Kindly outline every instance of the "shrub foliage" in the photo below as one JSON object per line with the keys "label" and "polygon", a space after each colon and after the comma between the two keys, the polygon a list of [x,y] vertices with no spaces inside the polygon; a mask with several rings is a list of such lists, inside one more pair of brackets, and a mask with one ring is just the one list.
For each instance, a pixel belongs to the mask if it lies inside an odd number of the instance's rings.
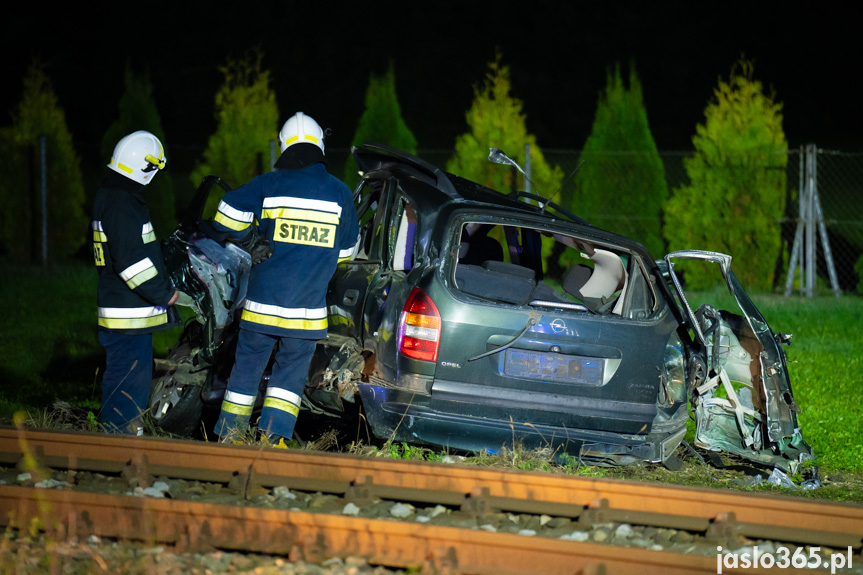
{"label": "shrub foliage", "polygon": [[[383,144],[414,154],[417,152],[417,140],[403,119],[396,91],[395,74],[392,63],[384,75],[371,74],[365,97],[365,108],[352,141],[352,145],[358,146],[368,142]],[[352,189],[359,181],[355,160],[351,157],[347,160],[344,181]]]}
{"label": "shrub foliage", "polygon": [[521,165],[526,165],[525,145],[530,143],[531,165],[531,180],[539,193],[547,197],[557,191],[563,178],[561,169],[557,166],[551,167],[545,159],[534,135],[528,133],[522,102],[510,95],[510,69],[502,64],[500,55],[491,63],[482,85],[474,87],[474,100],[466,115],[469,131],[457,137],[455,144],[455,154],[446,164],[447,171],[507,194],[518,186],[520,175],[513,170],[488,161],[489,148],[499,148]]}
{"label": "shrub foliage", "polygon": [[[257,54],[254,59],[250,56],[229,59],[225,66],[220,68],[226,80],[215,96],[215,105],[217,124],[216,132],[211,136],[202,157],[192,171],[191,178],[196,188],[207,175],[217,175],[232,187],[238,187],[271,168],[271,143],[278,145],[278,110],[274,91],[270,88],[270,72],[261,68],[261,54]],[[205,209],[205,214],[213,214],[220,198],[215,188]]]}
{"label": "shrub foliage", "polygon": [[633,238],[645,245],[656,258],[664,254],[661,225],[662,207],[668,196],[664,167],[650,131],[640,83],[634,67],[630,68],[627,88],[618,64],[613,72],[609,71],[605,90],[600,95],[592,130],[584,146],[572,200],[566,203],[571,210],[599,227]]}
{"label": "shrub foliage", "polygon": [[[684,163],[691,183],[673,190],[665,208],[664,234],[671,250],[694,248],[720,252],[733,256],[735,273],[743,284],[754,290],[770,290],[781,247],[781,230],[776,220],[785,211],[787,146],[782,126],[782,106],[772,94],[766,94],[761,83],[753,78],[754,65],[743,58],[733,67],[728,81],[720,80],[713,99],[706,108],[704,123],[697,126],[693,142],[696,153]],[[694,288],[706,287],[707,280],[694,269],[687,273],[682,265],[687,282]]]}
{"label": "shrub foliage", "polygon": [[3,130],[0,140],[5,160],[0,169],[0,199],[5,207],[0,218],[0,252],[8,256],[13,262],[27,263],[40,260],[42,244],[42,205],[41,142],[44,136],[45,148],[45,189],[47,220],[47,254],[50,261],[62,260],[76,253],[85,243],[88,220],[85,209],[85,193],[79,157],[74,148],[72,137],[51,82],[41,62],[35,61],[30,66],[24,79],[21,98],[13,115],[12,126]]}

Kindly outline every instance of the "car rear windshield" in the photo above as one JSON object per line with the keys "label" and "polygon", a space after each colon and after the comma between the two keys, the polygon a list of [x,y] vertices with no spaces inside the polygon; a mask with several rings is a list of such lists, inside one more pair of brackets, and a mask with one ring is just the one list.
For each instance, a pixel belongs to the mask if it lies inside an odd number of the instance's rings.
{"label": "car rear windshield", "polygon": [[505,304],[564,309],[588,313],[644,320],[658,309],[656,296],[649,282],[645,280],[646,271],[637,256],[615,246],[599,245],[576,236],[528,227],[482,221],[467,221],[461,225],[458,258],[455,268],[455,285],[461,291],[472,296]]}

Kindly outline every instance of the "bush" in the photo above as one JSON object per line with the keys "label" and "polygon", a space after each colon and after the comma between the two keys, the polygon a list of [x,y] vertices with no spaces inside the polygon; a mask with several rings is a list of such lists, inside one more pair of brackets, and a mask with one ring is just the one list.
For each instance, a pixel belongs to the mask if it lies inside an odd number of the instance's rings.
{"label": "bush", "polygon": [[[221,70],[225,76],[225,82],[216,95],[215,105],[218,124],[216,132],[210,137],[207,148],[191,174],[192,182],[196,189],[206,175],[216,175],[234,188],[244,184],[256,176],[270,169],[271,142],[277,142],[278,126],[278,111],[274,92],[269,85],[269,72],[261,69],[261,55],[253,62],[250,56],[240,59],[230,59]],[[220,188],[214,188],[208,199],[204,214],[207,218],[213,214],[221,198]]]}
{"label": "bush", "polygon": [[[386,74],[380,76],[371,74],[365,98],[365,110],[359,121],[352,143],[355,147],[370,142],[387,145],[415,155],[417,150],[417,141],[401,116],[401,111],[396,92],[394,68],[391,64]],[[356,164],[353,157],[349,157],[346,163],[344,182],[352,189],[359,181]]]}
{"label": "bush", "polygon": [[[753,79],[753,64],[743,59],[732,69],[729,81],[720,81],[714,100],[705,109],[705,123],[697,126],[694,138],[695,154],[684,163],[691,184],[674,189],[666,204],[664,233],[670,249],[703,249],[733,255],[735,273],[744,285],[757,291],[770,291],[781,246],[781,228],[778,222],[784,213],[786,198],[786,183],[787,145],[782,126],[781,104],[776,102],[773,95],[765,95],[761,83]],[[708,287],[708,280],[693,270],[686,272],[685,264],[680,264],[692,288]]]}
{"label": "bush", "polygon": [[85,210],[85,193],[79,157],[74,148],[72,137],[50,80],[40,62],[34,62],[25,76],[23,93],[13,116],[13,126],[2,131],[0,148],[5,153],[0,175],[0,198],[4,207],[0,221],[0,253],[4,253],[18,263],[38,261],[42,240],[42,217],[40,159],[40,140],[44,136],[46,177],[45,190],[47,205],[47,253],[50,260],[59,261],[75,254],[85,243],[88,219]]}
{"label": "bush", "polygon": [[528,134],[522,102],[510,96],[509,68],[501,65],[499,57],[489,65],[489,71],[482,86],[474,88],[474,100],[466,116],[469,131],[456,139],[454,156],[446,164],[447,171],[507,194],[518,186],[516,171],[488,162],[489,149],[493,147],[501,149],[521,165],[525,165],[525,145],[530,144],[532,173],[531,178],[539,193],[552,194],[557,191],[563,178],[560,167],[550,167],[536,143],[535,136]]}
{"label": "bush", "polygon": [[665,252],[661,226],[662,207],[668,196],[664,167],[651,134],[643,101],[641,85],[633,66],[630,68],[628,89],[622,78],[618,65],[613,74],[609,71],[606,89],[601,93],[591,133],[586,142],[581,156],[582,164],[575,182],[575,196],[565,203],[568,208],[598,226],[632,238],[642,243],[657,258]]}

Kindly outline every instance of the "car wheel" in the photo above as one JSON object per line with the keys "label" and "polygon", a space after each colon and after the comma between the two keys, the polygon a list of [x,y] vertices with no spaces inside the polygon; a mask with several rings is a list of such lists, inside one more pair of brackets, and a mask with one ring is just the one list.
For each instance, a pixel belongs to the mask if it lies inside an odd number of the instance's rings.
{"label": "car wheel", "polygon": [[201,395],[201,386],[203,382],[194,377],[200,373],[190,373],[189,364],[180,364],[177,369],[168,372],[153,381],[149,402],[148,416],[150,420],[157,429],[170,434],[183,437],[191,437],[199,426],[203,409],[203,401]]}

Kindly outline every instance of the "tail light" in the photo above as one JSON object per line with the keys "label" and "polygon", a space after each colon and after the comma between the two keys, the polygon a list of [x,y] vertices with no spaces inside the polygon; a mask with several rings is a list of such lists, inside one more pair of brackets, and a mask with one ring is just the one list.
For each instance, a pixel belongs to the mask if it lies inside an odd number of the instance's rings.
{"label": "tail light", "polygon": [[441,320],[440,315],[433,301],[421,289],[414,287],[402,310],[398,334],[398,343],[400,352],[411,358],[427,361],[436,362],[437,358],[441,331]]}

